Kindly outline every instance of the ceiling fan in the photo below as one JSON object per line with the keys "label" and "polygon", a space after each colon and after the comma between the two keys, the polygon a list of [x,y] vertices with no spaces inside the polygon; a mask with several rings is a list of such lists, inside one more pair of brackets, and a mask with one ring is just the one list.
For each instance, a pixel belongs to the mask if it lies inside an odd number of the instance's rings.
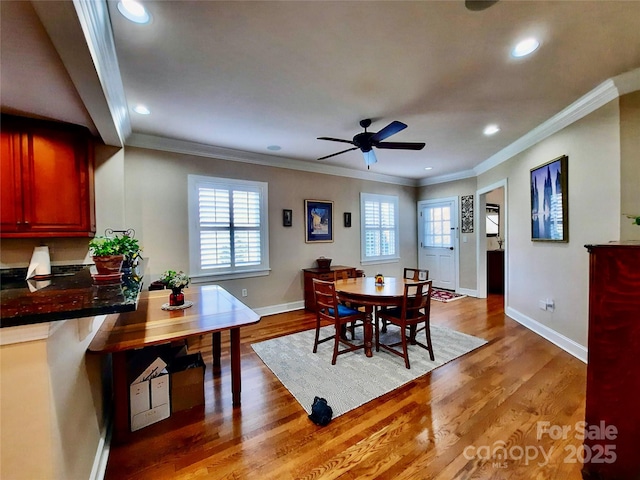
{"label": "ceiling fan", "polygon": [[365,162],[368,167],[378,161],[372,147],[383,149],[393,149],[420,150],[424,148],[425,143],[413,142],[382,142],[387,138],[399,132],[408,126],[400,121],[393,121],[381,130],[377,132],[367,132],[367,128],[371,125],[371,119],[364,119],[359,122],[361,126],[365,131],[354,136],[352,140],[347,140],[329,137],[318,137],[318,139],[351,144],[354,147],[332,154],[317,159],[322,160],[336,156],[349,151],[360,149],[363,153]]}

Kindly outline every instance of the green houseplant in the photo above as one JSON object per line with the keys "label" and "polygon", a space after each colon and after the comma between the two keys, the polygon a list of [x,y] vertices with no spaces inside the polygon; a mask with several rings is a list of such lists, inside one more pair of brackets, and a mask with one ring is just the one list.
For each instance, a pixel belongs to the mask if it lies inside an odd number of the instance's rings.
{"label": "green houseplant", "polygon": [[89,243],[89,250],[92,256],[99,275],[113,275],[119,273],[125,261],[130,265],[128,265],[129,270],[136,264],[140,256],[141,249],[137,240],[126,235],[113,237],[99,236],[92,239]]}

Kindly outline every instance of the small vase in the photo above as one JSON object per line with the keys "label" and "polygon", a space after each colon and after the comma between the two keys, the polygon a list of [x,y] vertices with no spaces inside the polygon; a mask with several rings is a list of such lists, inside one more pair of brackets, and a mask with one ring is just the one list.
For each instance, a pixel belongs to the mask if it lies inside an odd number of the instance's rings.
{"label": "small vase", "polygon": [[184,295],[181,288],[171,288],[172,292],[169,297],[169,305],[172,306],[179,306],[184,305]]}

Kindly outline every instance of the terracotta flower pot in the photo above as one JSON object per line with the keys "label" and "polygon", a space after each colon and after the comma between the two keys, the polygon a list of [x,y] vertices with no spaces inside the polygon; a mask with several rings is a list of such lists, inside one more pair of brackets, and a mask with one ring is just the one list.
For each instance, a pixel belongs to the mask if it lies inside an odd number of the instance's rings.
{"label": "terracotta flower pot", "polygon": [[109,256],[94,256],[93,259],[97,270],[99,275],[114,275],[119,273],[124,259],[124,255],[111,255]]}

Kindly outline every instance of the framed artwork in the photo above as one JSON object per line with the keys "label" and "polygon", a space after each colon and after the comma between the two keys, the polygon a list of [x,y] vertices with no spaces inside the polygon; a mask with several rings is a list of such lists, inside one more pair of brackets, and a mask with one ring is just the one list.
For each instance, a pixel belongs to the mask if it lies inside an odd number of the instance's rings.
{"label": "framed artwork", "polygon": [[351,212],[344,212],[344,227],[350,228],[351,226]]}
{"label": "framed artwork", "polygon": [[473,195],[467,195],[465,196],[461,196],[461,202],[462,224],[461,233],[473,233],[474,229],[473,218],[474,214]]}
{"label": "framed artwork", "polygon": [[568,156],[564,155],[530,170],[531,206],[531,241],[560,242],[568,242]]}
{"label": "framed artwork", "polygon": [[305,200],[305,242],[309,243],[318,242],[333,242],[333,201]]}
{"label": "framed artwork", "polygon": [[292,225],[292,210],[290,209],[283,209],[283,226],[286,227],[291,227]]}

